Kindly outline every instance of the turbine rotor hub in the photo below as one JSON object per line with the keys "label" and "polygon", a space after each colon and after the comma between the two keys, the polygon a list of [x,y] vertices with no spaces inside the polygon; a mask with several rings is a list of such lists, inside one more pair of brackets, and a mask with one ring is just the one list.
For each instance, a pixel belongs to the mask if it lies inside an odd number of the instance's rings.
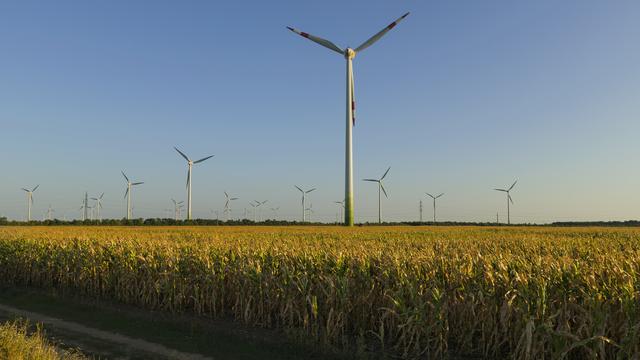
{"label": "turbine rotor hub", "polygon": [[350,59],[348,60],[353,60],[355,58],[356,54],[355,50],[354,50],[351,48],[347,48],[345,51],[345,58]]}

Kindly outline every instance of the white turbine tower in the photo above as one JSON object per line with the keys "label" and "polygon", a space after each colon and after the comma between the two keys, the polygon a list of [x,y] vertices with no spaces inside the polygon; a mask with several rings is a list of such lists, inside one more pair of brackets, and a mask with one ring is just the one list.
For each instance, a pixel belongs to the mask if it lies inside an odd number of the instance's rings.
{"label": "white turbine tower", "polygon": [[305,222],[306,220],[306,210],[305,205],[306,195],[311,192],[317,189],[315,188],[313,188],[309,190],[305,191],[296,185],[294,185],[302,194],[302,222]]}
{"label": "white turbine tower", "polygon": [[33,189],[29,190],[24,188],[21,189],[26,192],[27,196],[27,222],[31,221],[31,210],[33,202],[33,194],[37,189],[40,185],[36,185]]}
{"label": "white turbine tower", "polygon": [[215,155],[208,156],[199,160],[195,161],[192,160],[188,157],[176,147],[173,148],[187,161],[188,165],[188,171],[186,187],[187,187],[187,220],[192,220],[192,192],[191,181],[192,165],[200,163],[214,156]]}
{"label": "white turbine tower", "polygon": [[379,223],[381,223],[381,191],[384,192],[386,198],[388,198],[388,196],[383,184],[383,180],[386,176],[391,168],[389,167],[380,179],[363,179],[363,181],[374,182],[378,183],[378,207]]}
{"label": "white turbine tower", "polygon": [[101,221],[102,220],[101,217],[102,201],[104,194],[103,192],[99,197],[92,197],[91,199],[97,202],[95,204],[94,206],[96,209],[97,220]]}
{"label": "white turbine tower", "polygon": [[345,225],[353,226],[354,218],[353,189],[352,136],[352,129],[355,123],[355,109],[354,82],[352,66],[352,62],[356,54],[371,46],[406,17],[410,14],[408,12],[374,35],[355,49],[348,47],[344,50],[339,47],[330,41],[309,34],[293,28],[287,27],[290,30],[310,40],[319,44],[344,56],[346,63],[346,136],[345,159]]}
{"label": "white turbine tower", "polygon": [[225,190],[224,194],[226,199],[224,207],[224,212],[226,216],[226,221],[229,221],[229,216],[231,212],[231,201],[237,200],[240,198],[236,197],[230,197],[228,193]]}
{"label": "white turbine tower", "polygon": [[507,196],[507,224],[510,224],[510,203],[513,204],[513,201],[510,195],[510,191],[513,189],[517,182],[517,180],[507,189],[497,189],[499,188],[493,189],[497,191],[505,192]]}
{"label": "white turbine tower", "polygon": [[129,180],[129,179],[123,171],[121,171],[122,174],[125,179],[127,184],[127,188],[124,197],[127,198],[127,220],[130,220],[132,217],[131,194],[132,196],[132,187],[138,185],[144,184],[144,182],[133,182]]}
{"label": "white turbine tower", "polygon": [[437,199],[444,195],[444,193],[438,194],[440,195],[435,196],[429,193],[425,193],[433,199],[433,221],[435,224],[436,220],[436,199]]}

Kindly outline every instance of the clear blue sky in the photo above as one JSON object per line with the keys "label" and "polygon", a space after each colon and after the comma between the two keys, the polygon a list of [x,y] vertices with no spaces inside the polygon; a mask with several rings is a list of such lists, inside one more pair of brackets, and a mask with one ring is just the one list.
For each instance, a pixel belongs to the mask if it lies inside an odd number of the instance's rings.
{"label": "clear blue sky", "polygon": [[[210,217],[210,209],[222,210],[224,189],[242,199],[233,206],[237,217],[252,199],[269,200],[269,207],[280,206],[281,217],[298,218],[300,197],[293,185],[319,188],[311,197],[316,219],[334,220],[337,209],[333,202],[343,197],[344,156],[344,60],[338,55],[288,31],[287,25],[330,39],[340,46],[356,46],[406,11],[413,12],[405,21],[355,59],[356,96],[358,103],[357,125],[354,131],[355,179],[380,176],[387,166],[392,166],[386,185],[391,197],[382,204],[386,219],[417,219],[419,199],[425,200],[425,219],[431,216],[430,202],[423,192],[446,192],[439,204],[440,219],[487,221],[506,214],[504,195],[491,190],[520,179],[514,191],[513,221],[536,221],[640,218],[640,21],[640,1],[349,1],[326,1],[134,1],[18,1],[0,3],[0,214],[21,220],[25,217],[26,198],[20,188],[42,184],[35,194],[34,217],[40,218],[50,203],[59,216],[76,217],[85,189],[92,196],[105,192],[104,217],[125,216],[123,169],[134,179],[147,182],[134,190],[134,215],[146,217],[165,216],[171,197],[185,199],[186,164],[171,148],[177,145],[195,159],[214,153],[215,158],[194,167],[194,216]],[[356,181],[356,220],[376,220],[376,185]]]}

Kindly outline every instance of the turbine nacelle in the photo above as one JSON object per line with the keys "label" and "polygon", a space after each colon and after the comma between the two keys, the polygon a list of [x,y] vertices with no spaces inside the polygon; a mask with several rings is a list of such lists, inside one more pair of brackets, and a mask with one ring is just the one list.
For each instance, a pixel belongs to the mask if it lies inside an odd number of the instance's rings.
{"label": "turbine nacelle", "polygon": [[356,51],[354,49],[350,48],[346,48],[346,49],[344,53],[346,59],[352,60],[354,59],[356,55]]}

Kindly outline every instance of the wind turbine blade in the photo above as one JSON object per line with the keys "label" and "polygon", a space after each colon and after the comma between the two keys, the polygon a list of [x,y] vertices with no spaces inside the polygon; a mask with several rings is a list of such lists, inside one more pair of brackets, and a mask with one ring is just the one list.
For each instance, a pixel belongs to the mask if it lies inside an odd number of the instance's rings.
{"label": "wind turbine blade", "polygon": [[354,50],[357,52],[359,52],[367,48],[376,42],[389,31],[393,28],[406,17],[409,15],[409,12],[406,13],[399,18],[390,24],[382,30],[374,35],[359,46]]}
{"label": "wind turbine blade", "polygon": [[216,155],[212,155],[201,159],[194,162],[194,164],[200,163],[215,156]]}
{"label": "wind turbine blade", "polygon": [[261,204],[265,204],[269,201],[267,200],[266,200],[261,203]]}
{"label": "wind turbine blade", "polygon": [[229,196],[228,194],[225,190],[224,192],[225,196],[228,200]]}
{"label": "wind turbine blade", "polygon": [[100,199],[102,199],[104,195],[104,193],[102,193],[99,198]]}
{"label": "wind turbine blade", "polygon": [[37,185],[30,191],[33,192],[34,192],[38,189],[39,185]]}
{"label": "wind turbine blade", "polygon": [[388,195],[382,182],[379,182],[379,184],[386,198],[388,198]]}
{"label": "wind turbine blade", "polygon": [[508,190],[509,191],[516,185],[517,181],[517,179],[510,187]]}
{"label": "wind turbine blade", "polygon": [[508,195],[508,198],[512,205],[513,203],[514,205],[514,202],[510,195]]}
{"label": "wind turbine blade", "polygon": [[26,192],[30,192],[30,191],[24,188],[20,188]]}
{"label": "wind turbine blade", "polygon": [[98,199],[99,198],[95,198],[93,197],[89,199],[97,201]]}
{"label": "wind turbine blade", "polygon": [[442,193],[440,194],[436,197],[436,199],[444,195],[444,193]]}
{"label": "wind turbine blade", "polygon": [[130,181],[128,177],[127,177],[123,171],[121,171],[122,175],[123,175],[127,182],[128,184]]}
{"label": "wind turbine blade", "polygon": [[428,193],[424,193],[431,197],[435,199],[435,198],[432,194]]}
{"label": "wind turbine blade", "polygon": [[185,160],[189,162],[190,160],[187,156],[176,147],[174,147],[174,148]]}
{"label": "wind turbine blade", "polygon": [[301,31],[291,27],[287,27],[289,30],[299,35],[319,44],[340,54],[344,54],[344,50],[343,50],[333,43],[331,41],[318,37],[312,35]]}
{"label": "wind turbine blade", "polygon": [[296,188],[300,191],[304,193],[304,192],[301,188],[296,185],[294,185],[295,187]]}
{"label": "wind turbine blade", "polygon": [[144,182],[136,182],[131,184],[132,186],[137,185],[144,184]]}
{"label": "wind turbine blade", "polygon": [[128,194],[129,190],[129,188],[128,186],[125,192],[124,197],[125,198],[126,198]]}
{"label": "wind turbine blade", "polygon": [[191,174],[189,170],[187,171],[187,175],[186,188],[188,188],[190,183],[190,176]]}
{"label": "wind turbine blade", "polygon": [[311,189],[305,192],[308,193],[309,193],[316,190],[316,188],[312,188],[314,189]]}
{"label": "wind turbine blade", "polygon": [[387,175],[390,170],[390,167],[389,167],[380,179],[381,180],[383,180]]}
{"label": "wind turbine blade", "polygon": [[507,190],[503,189],[494,189],[494,190],[503,192],[507,192]]}
{"label": "wind turbine blade", "polygon": [[363,181],[376,182],[380,181],[379,180],[375,179],[363,179]]}
{"label": "wind turbine blade", "polygon": [[232,197],[234,198],[230,198],[230,200],[237,200],[240,198],[236,197]]}

